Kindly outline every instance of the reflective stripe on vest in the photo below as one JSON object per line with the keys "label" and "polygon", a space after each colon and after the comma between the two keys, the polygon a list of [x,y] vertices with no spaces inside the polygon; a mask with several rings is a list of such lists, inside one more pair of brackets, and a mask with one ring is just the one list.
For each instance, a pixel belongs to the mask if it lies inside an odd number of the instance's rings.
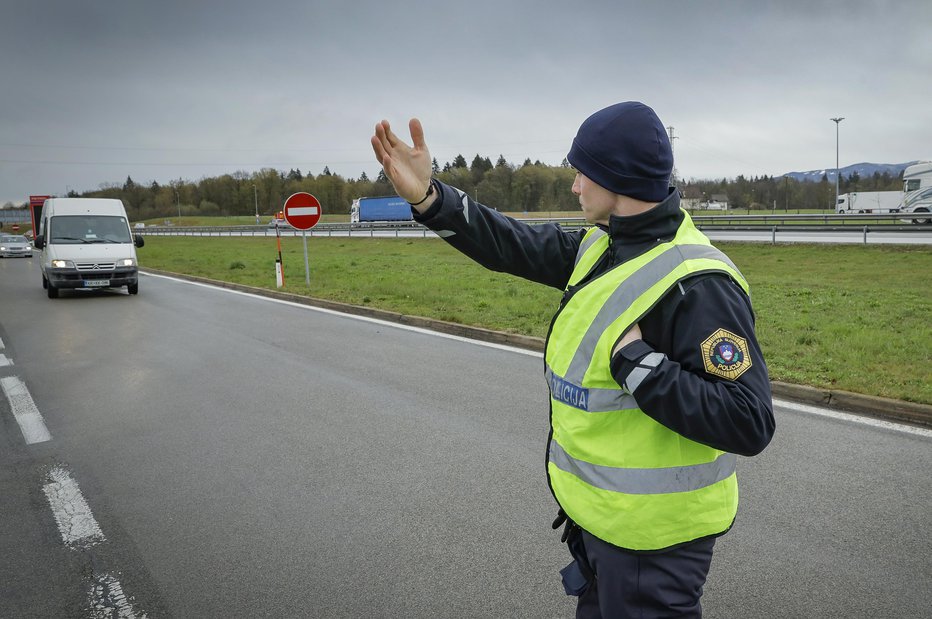
{"label": "reflective stripe on vest", "polygon": [[549,461],[562,470],[573,474],[583,481],[594,487],[615,492],[637,495],[688,492],[704,488],[726,479],[736,472],[737,455],[729,453],[721,453],[714,461],[700,465],[660,468],[626,468],[601,466],[573,458],[566,453],[555,440],[550,443]]}
{"label": "reflective stripe on vest", "polygon": [[[591,228],[584,236],[577,253],[574,265],[574,271],[570,280],[568,286],[574,285],[595,266],[595,264],[608,247],[609,238],[606,232],[598,228]],[[599,245],[599,249],[589,251],[597,242]],[[585,256],[587,261],[580,266]]]}
{"label": "reflective stripe on vest", "polygon": [[610,370],[611,351],[618,339],[680,281],[697,273],[716,272],[727,274],[747,292],[747,285],[737,268],[694,227],[686,214],[674,240],[659,245],[579,286],[610,245],[604,232],[585,236],[568,286],[578,286],[555,318],[545,349],[546,376],[551,392],[551,439],[548,455],[548,474],[553,492],[566,513],[587,531],[616,546],[638,550],[654,550],[721,533],[730,527],[737,509],[736,456],[689,440],[658,423],[641,410],[631,393],[617,384]]}

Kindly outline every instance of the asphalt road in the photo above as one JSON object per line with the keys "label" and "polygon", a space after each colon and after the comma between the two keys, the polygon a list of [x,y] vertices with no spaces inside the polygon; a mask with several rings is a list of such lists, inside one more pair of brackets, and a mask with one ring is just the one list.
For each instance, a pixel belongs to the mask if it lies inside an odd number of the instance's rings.
{"label": "asphalt road", "polygon": [[[35,409],[24,406],[21,392],[0,401],[0,617],[529,617],[572,617],[574,605],[562,592],[558,572],[569,560],[550,524],[556,510],[545,481],[546,395],[540,356],[155,276],[142,277],[138,297],[119,292],[64,293],[59,300],[46,299],[35,260],[1,260],[0,267],[0,379],[7,391],[21,383]],[[704,599],[706,617],[920,617],[932,609],[932,432],[888,424],[874,425],[807,412],[786,403],[777,407],[778,435],[761,457],[740,460],[741,505],[735,529],[719,540]],[[49,439],[27,444],[20,422],[40,415]]]}

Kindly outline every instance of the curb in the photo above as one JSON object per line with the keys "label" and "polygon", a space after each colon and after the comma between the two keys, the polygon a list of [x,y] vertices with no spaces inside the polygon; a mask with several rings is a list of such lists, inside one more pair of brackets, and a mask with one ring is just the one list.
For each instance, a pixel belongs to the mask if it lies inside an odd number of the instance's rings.
{"label": "curb", "polygon": [[[544,351],[544,339],[487,329],[439,320],[300,295],[200,277],[146,268],[139,268],[144,272],[172,277],[301,304],[428,329],[452,335],[493,343],[503,344],[540,352]],[[856,414],[932,427],[932,405],[928,405],[854,393],[840,390],[829,390],[802,385],[771,381],[773,395],[785,399],[800,403],[815,405]]]}

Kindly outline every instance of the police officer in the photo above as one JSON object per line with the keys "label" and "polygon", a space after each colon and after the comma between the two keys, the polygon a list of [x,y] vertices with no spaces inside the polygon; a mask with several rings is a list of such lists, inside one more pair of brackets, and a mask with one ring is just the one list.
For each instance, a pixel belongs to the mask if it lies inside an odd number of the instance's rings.
{"label": "police officer", "polygon": [[377,158],[399,195],[411,203],[416,220],[438,233],[446,242],[489,269],[509,273],[565,291],[545,345],[545,374],[550,390],[551,427],[547,457],[548,483],[560,507],[554,529],[566,523],[563,535],[575,560],[562,571],[567,594],[578,595],[577,617],[701,617],[700,597],[709,569],[716,537],[727,532],[735,520],[738,501],[736,455],[754,456],[770,442],[775,428],[767,369],[756,338],[748,284],[736,266],[699,231],[679,205],[679,193],[669,185],[674,160],[665,128],[651,108],[639,102],[622,102],[598,111],[583,122],[566,156],[577,172],[572,189],[591,228],[569,233],[554,225],[529,226],[475,202],[466,193],[431,178],[431,159],[419,120],[410,120],[411,146],[394,134],[387,120],[377,124],[371,142]]}

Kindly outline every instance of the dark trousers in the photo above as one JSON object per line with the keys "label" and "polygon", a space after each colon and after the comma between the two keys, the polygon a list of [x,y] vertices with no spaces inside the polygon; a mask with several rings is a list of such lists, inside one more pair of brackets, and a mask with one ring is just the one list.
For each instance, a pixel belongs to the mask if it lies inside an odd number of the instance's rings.
{"label": "dark trousers", "polygon": [[589,565],[594,575],[587,589],[579,598],[576,619],[611,619],[700,618],[702,614],[700,600],[711,562],[715,538],[706,539],[662,553],[636,553],[626,552],[593,536],[585,531],[581,531]]}

